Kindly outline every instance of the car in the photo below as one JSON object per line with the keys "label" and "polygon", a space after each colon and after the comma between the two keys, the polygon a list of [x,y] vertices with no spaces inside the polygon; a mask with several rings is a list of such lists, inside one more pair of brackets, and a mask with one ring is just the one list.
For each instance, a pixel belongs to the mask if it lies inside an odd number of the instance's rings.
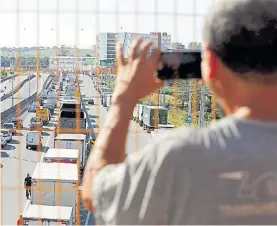
{"label": "car", "polygon": [[42,136],[40,131],[30,131],[27,133],[26,140],[26,149],[32,149],[41,150],[42,146]]}
{"label": "car", "polygon": [[94,100],[92,99],[88,99],[88,104],[94,105]]}
{"label": "car", "polygon": [[12,139],[12,133],[8,130],[4,129],[0,129],[0,131],[7,140],[7,142],[10,142]]}
{"label": "car", "polygon": [[37,106],[36,102],[34,102],[29,106],[28,111],[29,112],[36,112]]}
{"label": "car", "polygon": [[7,143],[7,139],[2,132],[1,134],[0,132],[1,140],[1,147],[4,148],[5,147]]}
{"label": "car", "polygon": [[90,124],[91,122],[92,127],[96,134],[97,133],[98,135],[99,131],[98,126],[95,118],[89,118]]}
{"label": "car", "polygon": [[30,130],[38,130],[42,128],[42,123],[40,122],[30,122],[32,123],[28,126],[30,126],[29,129]]}
{"label": "car", "polygon": [[20,118],[13,118],[11,121],[11,123],[15,123],[14,124],[17,129],[19,129],[23,128],[23,120]]}
{"label": "car", "polygon": [[14,134],[16,131],[16,125],[15,127],[14,123],[4,123],[3,126],[3,128],[7,130],[11,133]]}

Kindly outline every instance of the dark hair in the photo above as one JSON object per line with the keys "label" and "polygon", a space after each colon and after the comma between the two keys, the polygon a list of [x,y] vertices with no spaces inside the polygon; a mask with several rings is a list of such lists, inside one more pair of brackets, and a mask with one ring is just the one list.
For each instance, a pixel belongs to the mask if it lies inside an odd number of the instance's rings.
{"label": "dark hair", "polygon": [[241,74],[252,73],[262,74],[265,77],[277,72],[277,0],[232,0],[228,1],[225,0],[216,2],[210,10],[205,21],[204,32],[204,40],[223,63],[234,72]]}

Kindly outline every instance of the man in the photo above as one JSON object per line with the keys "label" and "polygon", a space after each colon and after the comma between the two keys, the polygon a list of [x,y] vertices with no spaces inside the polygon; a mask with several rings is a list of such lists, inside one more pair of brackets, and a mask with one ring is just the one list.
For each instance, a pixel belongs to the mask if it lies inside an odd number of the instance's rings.
{"label": "man", "polygon": [[159,54],[158,50],[154,51],[150,58],[146,58],[150,43],[144,44],[139,53],[137,49],[141,41],[136,42],[128,62],[123,61],[122,50],[117,52],[118,75],[113,100],[106,123],[97,140],[85,170],[82,197],[87,208],[95,213],[101,223],[108,224],[177,224],[222,224],[247,224],[275,224],[277,220],[277,82],[277,0],[237,0],[227,1],[216,1],[205,20],[202,68],[203,80],[211,89],[226,113],[227,117],[214,123],[208,128],[181,128],[159,142],[149,145],[143,150],[124,158],[126,140],[130,117],[137,100],[149,94],[162,86],[161,82],[154,79],[153,75],[156,70]]}
{"label": "man", "polygon": [[26,179],[25,177],[24,186],[26,190],[26,197],[28,200],[31,195],[32,178],[31,178],[29,173],[28,172]]}

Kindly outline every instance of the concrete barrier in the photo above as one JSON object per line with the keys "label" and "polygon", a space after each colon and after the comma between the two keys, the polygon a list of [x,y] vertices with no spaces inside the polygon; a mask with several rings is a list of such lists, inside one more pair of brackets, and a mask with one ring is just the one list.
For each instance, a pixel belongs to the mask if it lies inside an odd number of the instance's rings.
{"label": "concrete barrier", "polygon": [[0,80],[0,83],[4,82],[13,78],[17,77],[19,75],[12,75],[14,76],[9,76],[5,78]]}

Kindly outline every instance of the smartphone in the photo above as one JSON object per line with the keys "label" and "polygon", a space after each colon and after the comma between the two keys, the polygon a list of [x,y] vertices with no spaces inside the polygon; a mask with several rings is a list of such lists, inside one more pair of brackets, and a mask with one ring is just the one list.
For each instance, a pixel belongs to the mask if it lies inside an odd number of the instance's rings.
{"label": "smartphone", "polygon": [[201,51],[197,50],[199,51],[176,52],[162,52],[161,55],[158,69],[157,73],[157,77],[162,80],[183,79],[201,79]]}

